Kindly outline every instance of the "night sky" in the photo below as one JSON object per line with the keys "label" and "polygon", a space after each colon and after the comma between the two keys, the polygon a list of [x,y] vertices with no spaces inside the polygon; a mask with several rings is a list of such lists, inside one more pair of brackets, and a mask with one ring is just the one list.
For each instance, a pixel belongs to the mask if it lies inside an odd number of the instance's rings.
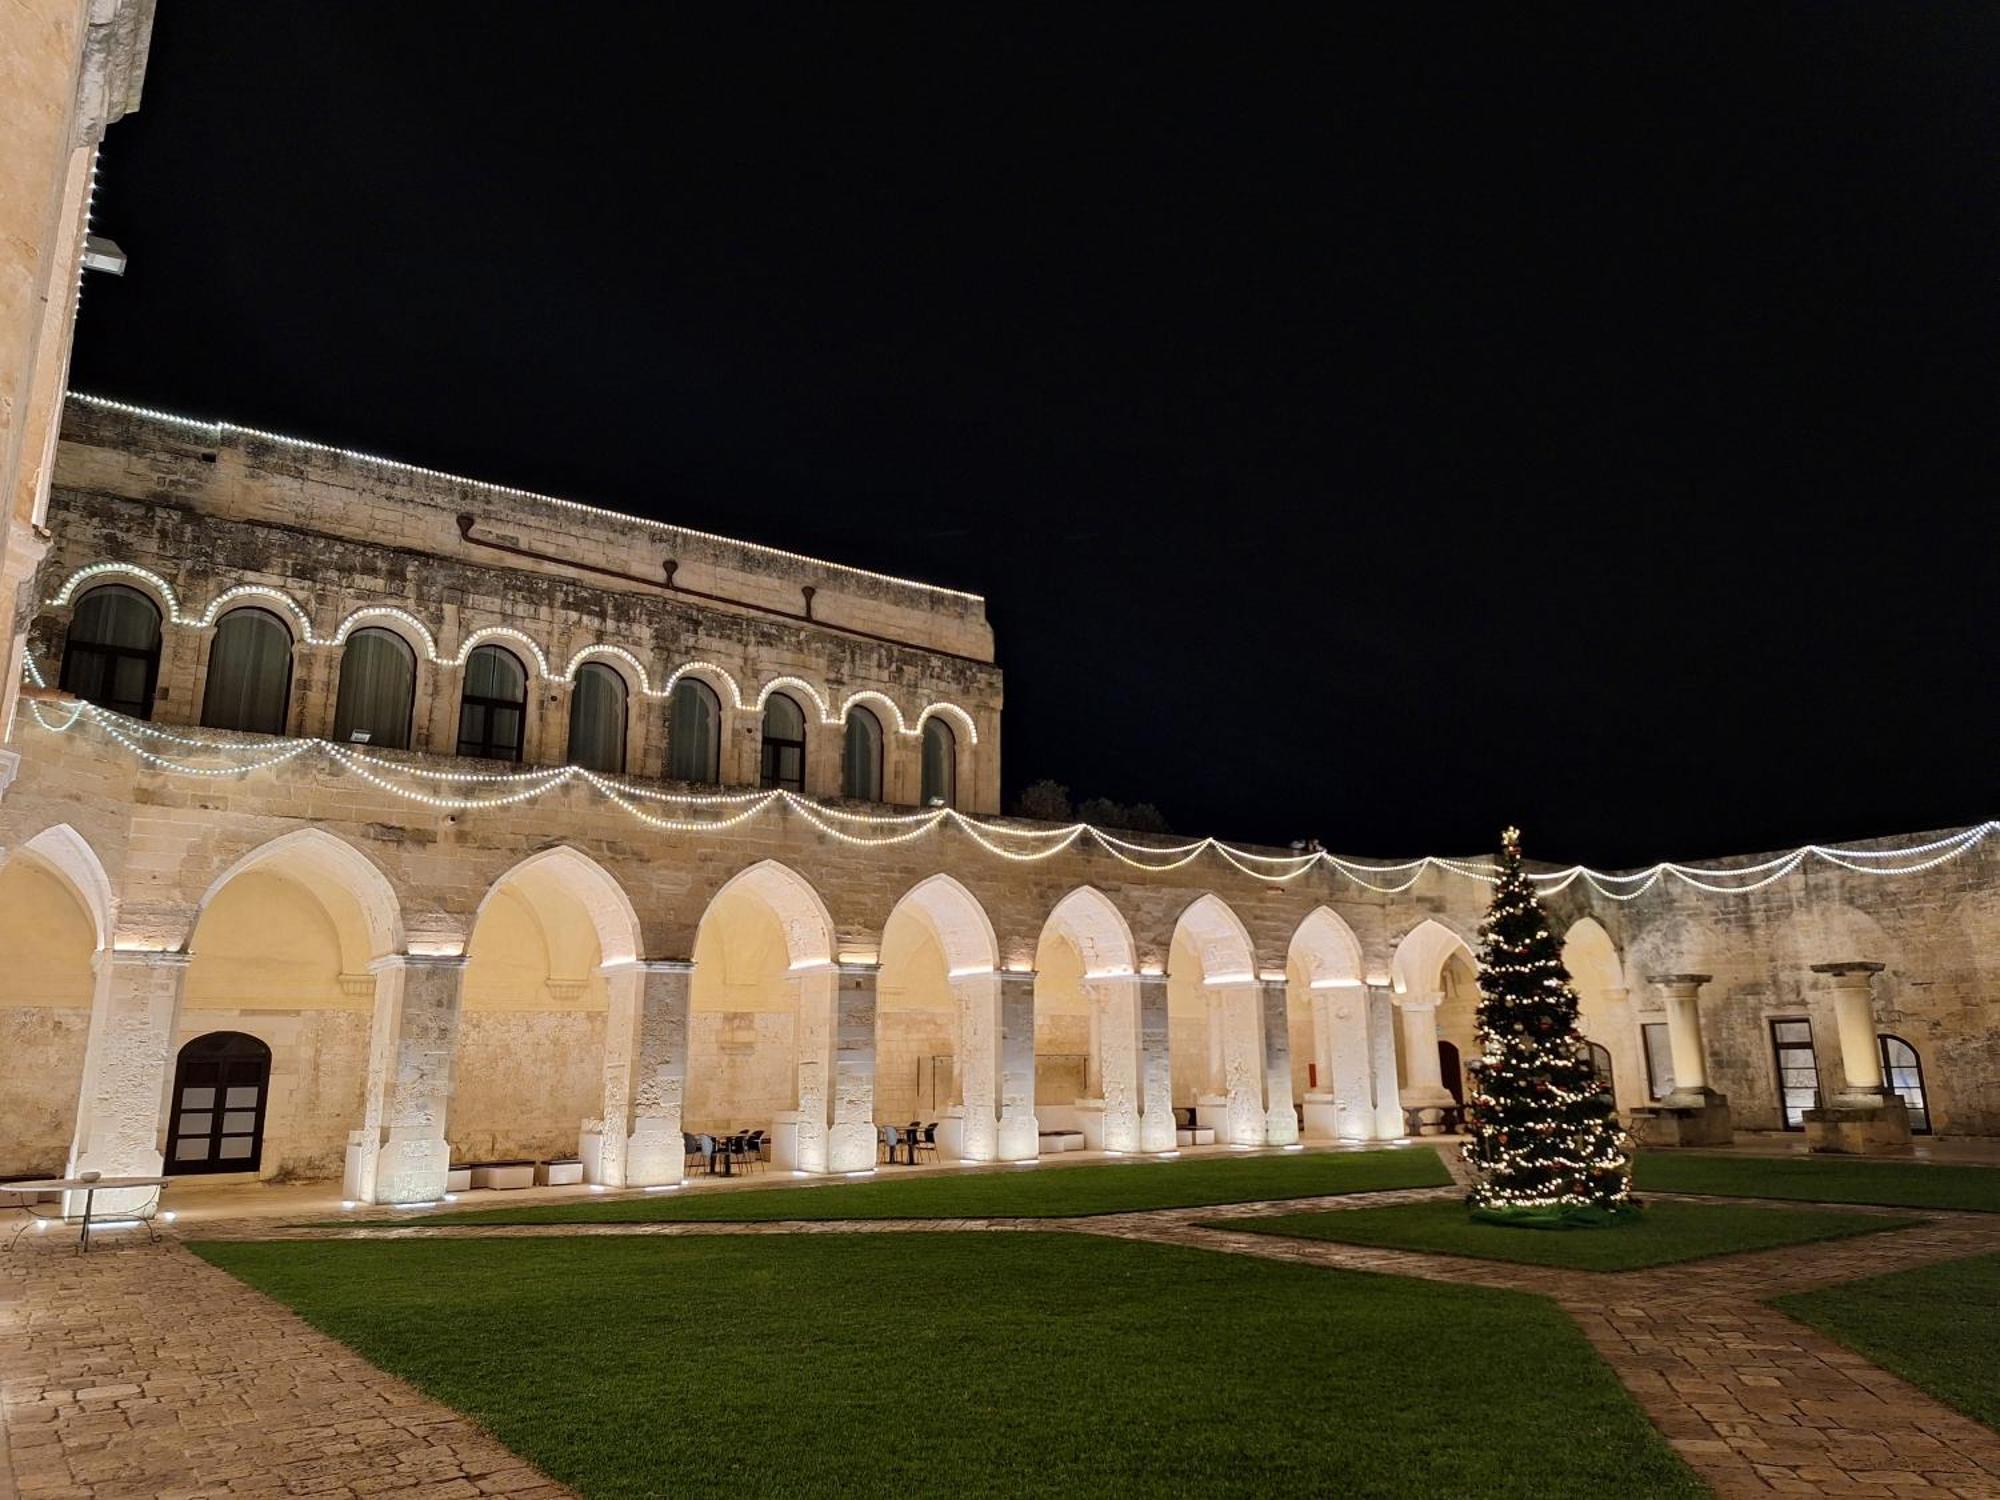
{"label": "night sky", "polygon": [[141,111],[108,134],[96,220],[132,257],[125,279],[89,278],[74,353],[75,388],[293,433],[985,593],[1005,667],[1007,795],[1046,775],[1085,795],[1157,803],[1178,829],[1384,855],[1490,849],[1503,821],[1525,824],[1530,855],[1611,865],[1939,827],[1994,817],[1996,392],[2000,6],[1324,7],[1328,13],[991,6],[604,7],[166,3],[161,6]]}

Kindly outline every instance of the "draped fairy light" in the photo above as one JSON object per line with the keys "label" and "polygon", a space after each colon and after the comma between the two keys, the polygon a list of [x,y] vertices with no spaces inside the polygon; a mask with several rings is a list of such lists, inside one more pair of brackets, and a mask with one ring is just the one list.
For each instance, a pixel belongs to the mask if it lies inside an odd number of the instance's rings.
{"label": "draped fairy light", "polygon": [[1476,1176],[1467,1198],[1479,1217],[1562,1225],[1606,1222],[1631,1205],[1630,1161],[1609,1088],[1597,1078],[1577,1026],[1578,996],[1561,959],[1561,945],[1521,864],[1518,829],[1503,832],[1501,860],[1481,938],[1477,1024],[1480,1058],[1468,1068],[1473,1087],[1466,1111],[1465,1160]]}
{"label": "draped fairy light", "polygon": [[[645,826],[671,832],[714,831],[735,827],[767,814],[788,811],[831,839],[860,848],[908,844],[951,826],[994,857],[1017,863],[1040,863],[1086,842],[1127,866],[1150,873],[1172,872],[1212,854],[1252,880],[1287,885],[1319,869],[1379,895],[1405,894],[1432,872],[1496,886],[1506,878],[1504,866],[1436,856],[1381,863],[1352,860],[1319,850],[1281,854],[1235,846],[1210,837],[1169,844],[1144,844],[1083,822],[1028,828],[943,807],[908,813],[873,813],[822,805],[788,790],[678,792],[566,765],[504,773],[409,765],[379,752],[319,739],[213,739],[178,733],[77,700],[23,700],[35,725],[61,735],[88,721],[151,770],[211,780],[243,776],[315,755],[391,795],[438,810],[467,811],[524,804],[574,785],[587,787]],[[1964,856],[2000,830],[2000,821],[1988,821],[1919,844],[1888,850],[1811,845],[1742,866],[1705,867],[1663,862],[1641,871],[1612,873],[1577,865],[1550,872],[1521,872],[1521,878],[1545,897],[1581,880],[1605,898],[1629,903],[1669,878],[1711,895],[1741,895],[1762,889],[1818,860],[1862,876],[1917,875]],[[153,747],[231,758],[224,764],[201,765]],[[31,656],[25,674],[37,688],[47,684]]]}

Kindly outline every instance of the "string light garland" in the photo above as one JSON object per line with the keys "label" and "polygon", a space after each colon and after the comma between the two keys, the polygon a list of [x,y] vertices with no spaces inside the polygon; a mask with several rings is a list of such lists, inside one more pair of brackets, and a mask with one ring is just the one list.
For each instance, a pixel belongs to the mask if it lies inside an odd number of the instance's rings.
{"label": "string light garland", "polygon": [[[1356,862],[1322,851],[1278,855],[1205,838],[1168,845],[1141,844],[1083,822],[1053,827],[1023,827],[940,808],[910,813],[873,813],[823,805],[788,790],[677,792],[567,765],[508,772],[485,772],[409,765],[360,748],[318,739],[208,739],[177,733],[74,699],[55,704],[28,698],[25,706],[40,729],[62,735],[86,719],[151,769],[211,780],[241,776],[316,754],[392,795],[441,810],[464,811],[519,805],[580,782],[645,825],[672,832],[720,831],[777,810],[795,813],[816,830],[849,845],[868,847],[907,844],[950,825],[993,856],[1017,863],[1040,863],[1087,841],[1130,868],[1158,874],[1178,870],[1211,852],[1249,878],[1273,885],[1291,884],[1318,867],[1379,895],[1405,894],[1431,871],[1495,885],[1505,876],[1491,865],[1433,856],[1392,863]],[[1579,865],[1552,872],[1522,872],[1522,880],[1552,896],[1580,879],[1609,900],[1635,901],[1669,877],[1711,895],[1741,895],[1763,889],[1817,859],[1854,873],[1877,877],[1920,874],[1962,857],[2000,830],[2000,821],[1988,821],[1903,849],[1863,849],[1810,845],[1745,866],[1712,868],[1663,862],[1641,872],[1604,873]],[[223,766],[195,765],[148,748],[142,741],[241,758]],[[495,789],[482,795],[441,795],[406,782]],[[662,805],[693,816],[662,816],[640,804]],[[38,688],[46,684],[31,657],[26,675]],[[1403,880],[1379,884],[1372,875],[1405,875]]]}
{"label": "string light garland", "polygon": [[528,653],[543,680],[572,684],[581,668],[593,659],[613,658],[632,671],[641,697],[668,699],[684,676],[695,676],[724,689],[737,712],[761,712],[774,691],[800,692],[811,701],[823,726],[844,727],[851,708],[876,703],[887,708],[897,733],[911,738],[922,734],[926,721],[937,715],[953,719],[975,747],[979,741],[975,717],[961,705],[945,700],[928,702],[911,721],[887,694],[870,688],[851,693],[835,711],[819,688],[797,675],[779,674],[764,682],[753,696],[746,696],[734,673],[707,659],[693,659],[676,664],[656,689],[653,674],[632,650],[610,642],[594,642],[578,649],[558,672],[543,647],[521,629],[501,624],[472,630],[449,657],[438,650],[436,632],[418,615],[393,604],[367,604],[351,610],[327,638],[316,633],[304,607],[280,589],[264,584],[237,584],[220,592],[199,614],[188,609],[166,577],[136,564],[106,560],[77,567],[43,606],[46,610],[67,607],[87,585],[124,578],[142,582],[164,602],[166,622],[181,628],[211,628],[231,604],[247,601],[276,605],[292,617],[305,644],[330,647],[343,646],[355,630],[380,622],[393,622],[435,667],[462,669],[473,650],[490,641],[511,641]]}

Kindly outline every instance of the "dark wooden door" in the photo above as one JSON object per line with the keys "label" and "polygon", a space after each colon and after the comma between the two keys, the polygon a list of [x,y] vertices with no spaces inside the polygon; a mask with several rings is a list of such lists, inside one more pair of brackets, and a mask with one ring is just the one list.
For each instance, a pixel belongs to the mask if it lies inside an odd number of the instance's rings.
{"label": "dark wooden door", "polygon": [[256,1171],[260,1165],[262,1136],[269,1090],[271,1055],[265,1043],[243,1033],[217,1032],[197,1038],[182,1047],[177,1062],[165,1168],[167,1175]]}

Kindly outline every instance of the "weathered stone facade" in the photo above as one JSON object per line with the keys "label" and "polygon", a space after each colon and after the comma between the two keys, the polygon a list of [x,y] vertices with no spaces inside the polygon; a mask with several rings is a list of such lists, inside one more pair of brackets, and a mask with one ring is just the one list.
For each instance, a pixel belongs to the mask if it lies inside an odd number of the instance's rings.
{"label": "weathered stone facade", "polygon": [[[940,1118],[948,1150],[976,1159],[1029,1158],[1052,1126],[1116,1151],[1174,1150],[1188,1109],[1224,1143],[1400,1136],[1405,1106],[1449,1100],[1452,1069],[1471,1053],[1474,937],[1487,886],[1442,864],[1369,880],[1269,852],[1157,854],[1019,821],[953,818],[917,809],[923,724],[942,715],[955,727],[957,808],[973,815],[998,808],[1001,683],[979,599],[239,430],[75,403],[58,468],[48,557],[35,581],[34,656],[44,681],[57,682],[69,622],[94,586],[132,586],[156,602],[164,623],[150,727],[33,690],[11,736],[24,764],[0,808],[0,1033],[7,1041],[0,1170],[138,1169],[172,1154],[176,1060],[196,1038],[237,1032],[269,1050],[258,1174],[347,1178],[354,1196],[403,1202],[437,1195],[450,1160],[584,1153],[600,1181],[674,1181],[685,1129],[770,1128],[796,1170],[859,1171],[875,1162],[874,1122]],[[1812,862],[1750,894],[1711,894],[1665,878],[1624,902],[1575,880],[1549,899],[1572,949],[1588,1034],[1607,1050],[1622,1108],[1650,1104],[1645,1025],[1667,1019],[1653,975],[1712,974],[1674,1039],[1748,1128],[1780,1123],[1770,1020],[1806,1017],[1827,1092],[1844,1079],[1840,1036],[1819,962],[1879,961],[1875,1023],[1921,1053],[1931,1120],[1941,1133],[2000,1134],[2000,1043],[1994,1022],[2000,875],[1990,843],[1919,873],[1883,878]],[[295,641],[285,736],[199,728],[216,625],[234,607],[279,614]],[[412,750],[328,745],[345,641],[359,621],[397,631],[418,659]],[[495,640],[532,663],[521,766],[455,759],[465,652]],[[564,763],[572,669],[586,659],[610,663],[632,694],[626,773],[596,782],[535,773]],[[704,673],[724,707],[720,790],[666,783],[666,687],[681,673]],[[757,794],[761,699],[791,693],[806,710],[803,797]],[[842,801],[842,717],[859,705],[885,721],[883,799]]]}

